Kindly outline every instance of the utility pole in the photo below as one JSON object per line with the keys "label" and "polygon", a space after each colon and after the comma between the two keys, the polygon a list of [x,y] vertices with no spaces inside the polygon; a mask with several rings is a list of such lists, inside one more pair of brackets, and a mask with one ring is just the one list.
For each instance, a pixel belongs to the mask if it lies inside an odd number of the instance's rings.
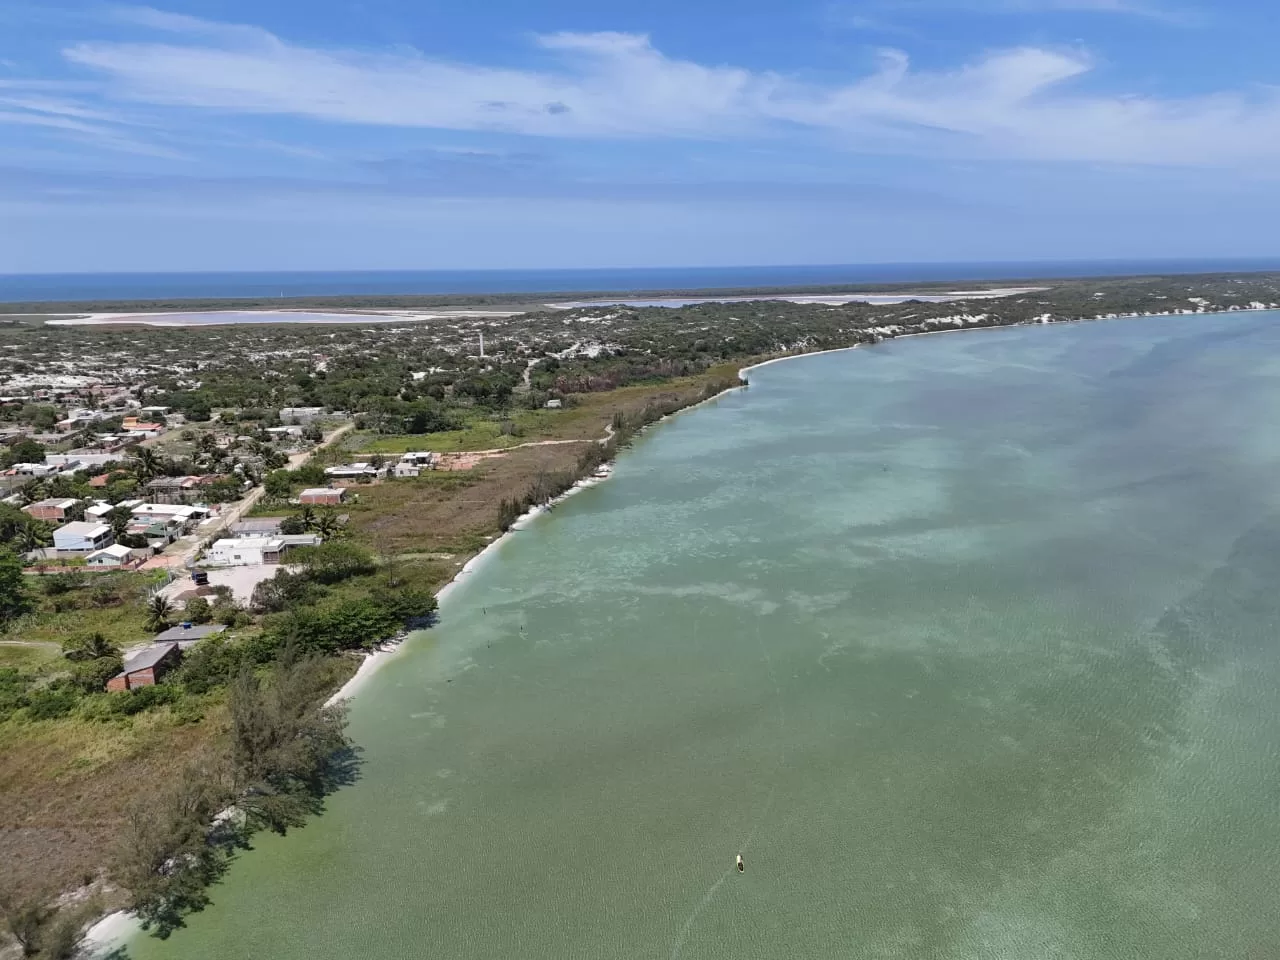
{"label": "utility pole", "polygon": [[479,334],[480,359],[485,357],[484,349],[484,345],[483,330]]}

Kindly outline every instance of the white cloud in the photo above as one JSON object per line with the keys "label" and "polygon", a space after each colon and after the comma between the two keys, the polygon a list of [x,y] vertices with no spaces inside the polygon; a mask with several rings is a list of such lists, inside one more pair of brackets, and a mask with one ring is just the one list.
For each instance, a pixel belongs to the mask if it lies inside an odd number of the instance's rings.
{"label": "white cloud", "polygon": [[867,21],[866,12],[907,14],[949,9],[976,14],[1005,15],[1016,14],[1075,13],[1111,14],[1145,18],[1175,24],[1191,23],[1199,19],[1199,14],[1187,8],[1170,6],[1151,0],[859,0],[851,3],[839,3],[834,7],[835,20],[845,19],[852,27],[860,20],[883,26],[881,21]]}
{"label": "white cloud", "polygon": [[181,155],[168,148],[141,141],[122,130],[130,124],[116,113],[63,97],[51,96],[45,90],[61,91],[68,89],[68,85],[44,84],[37,82],[0,82],[0,125],[36,127],[63,133],[80,141],[123,152],[176,159]]}
{"label": "white cloud", "polygon": [[1280,97],[1274,87],[1175,99],[1129,94],[1084,94],[1072,83],[1094,69],[1090,56],[1080,52],[1027,47],[988,52],[954,71],[917,70],[903,52],[887,51],[875,71],[842,84],[816,85],[773,73],[669,58],[641,34],[563,32],[536,38],[549,63],[544,67],[519,69],[455,62],[418,54],[315,49],[285,42],[257,28],[222,25],[174,15],[133,11],[134,20],[179,35],[165,42],[75,44],[63,52],[69,60],[106,78],[108,96],[148,104],[239,113],[291,115],[344,123],[460,130],[493,130],[533,136],[592,138],[730,138],[784,136],[803,129],[836,139],[850,150],[911,152],[931,155],[1136,163],[1232,165],[1280,159]]}

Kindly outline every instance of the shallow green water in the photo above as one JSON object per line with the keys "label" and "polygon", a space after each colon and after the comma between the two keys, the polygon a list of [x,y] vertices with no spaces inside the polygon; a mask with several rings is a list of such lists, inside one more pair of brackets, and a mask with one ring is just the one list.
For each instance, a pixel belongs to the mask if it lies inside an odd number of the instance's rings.
{"label": "shallow green water", "polygon": [[1280,315],[1252,314],[1006,330],[916,339],[769,366],[752,374],[752,388],[660,426],[620,460],[615,480],[582,493],[510,540],[445,601],[442,624],[378,673],[352,705],[352,733],[365,749],[362,781],[332,798],[327,815],[285,838],[263,837],[214,894],[215,904],[166,944],[136,942],[135,957],[204,958],[805,958],[1264,958],[1280,954]]}

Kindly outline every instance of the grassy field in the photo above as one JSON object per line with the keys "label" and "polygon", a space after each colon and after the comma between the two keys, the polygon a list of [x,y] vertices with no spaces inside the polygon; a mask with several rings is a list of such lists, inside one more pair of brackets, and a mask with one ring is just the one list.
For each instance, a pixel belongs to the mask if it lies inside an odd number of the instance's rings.
{"label": "grassy field", "polygon": [[60,644],[51,642],[35,642],[11,640],[2,640],[0,644],[0,668],[12,668],[28,671],[34,671],[59,657],[61,653]]}
{"label": "grassy field", "polygon": [[[145,601],[148,589],[160,582],[155,574],[126,571],[108,573],[83,574],[86,587],[60,595],[48,595],[47,590],[48,579],[44,576],[29,576],[26,581],[37,603],[36,609],[10,624],[0,640],[16,640],[60,644],[62,640],[101,632],[112,644],[127,647],[150,639],[153,633],[145,628]],[[103,592],[94,595],[95,588]]]}
{"label": "grassy field", "polygon": [[20,896],[46,896],[90,883],[104,872],[114,856],[119,833],[130,806],[162,791],[194,756],[213,749],[225,726],[225,712],[215,705],[200,724],[180,723],[167,708],[108,723],[69,719],[32,722],[10,720],[0,724],[0,855],[7,890]]}
{"label": "grassy field", "polygon": [[[656,396],[678,394],[701,388],[708,378],[694,377],[656,385],[629,386],[604,393],[575,395],[572,406],[556,410],[515,410],[500,416],[477,414],[468,417],[465,429],[421,435],[385,435],[366,432],[351,433],[345,438],[342,447],[347,453],[365,455],[377,453],[396,456],[411,451],[455,452],[510,449],[527,443],[545,440],[595,440],[603,437],[615,411],[642,406]],[[738,364],[710,370],[708,377],[736,374]],[[503,433],[504,424],[510,424],[510,432]]]}
{"label": "grassy field", "polygon": [[[501,500],[522,498],[540,474],[574,470],[583,448],[580,444],[526,446],[483,462],[466,472],[428,472],[415,479],[396,479],[356,488],[360,499],[342,510],[350,514],[350,529],[355,539],[371,544],[380,555],[432,556],[438,558],[441,585],[471,556],[498,535],[498,505]],[[599,394],[582,395],[578,406],[560,411],[526,411],[519,414],[526,435],[513,439],[520,444],[544,439],[593,441],[604,437],[615,413],[635,413],[656,400],[674,398],[687,403],[699,399],[708,380],[726,373],[717,369],[704,377],[686,378],[657,386],[634,386]],[[412,449],[434,449],[427,439],[446,435],[437,434],[412,438]],[[390,445],[406,438],[379,436],[378,441]],[[492,445],[485,443],[475,448],[486,449]]]}

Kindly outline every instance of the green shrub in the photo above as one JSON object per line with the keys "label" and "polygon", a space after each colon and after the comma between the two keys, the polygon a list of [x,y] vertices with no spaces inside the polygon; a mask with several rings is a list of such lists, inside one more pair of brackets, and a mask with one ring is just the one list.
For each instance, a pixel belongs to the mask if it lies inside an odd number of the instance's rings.
{"label": "green shrub", "polygon": [[51,687],[31,692],[27,695],[27,714],[30,719],[37,720],[55,719],[69,715],[76,707],[79,695],[74,689],[67,687]]}

